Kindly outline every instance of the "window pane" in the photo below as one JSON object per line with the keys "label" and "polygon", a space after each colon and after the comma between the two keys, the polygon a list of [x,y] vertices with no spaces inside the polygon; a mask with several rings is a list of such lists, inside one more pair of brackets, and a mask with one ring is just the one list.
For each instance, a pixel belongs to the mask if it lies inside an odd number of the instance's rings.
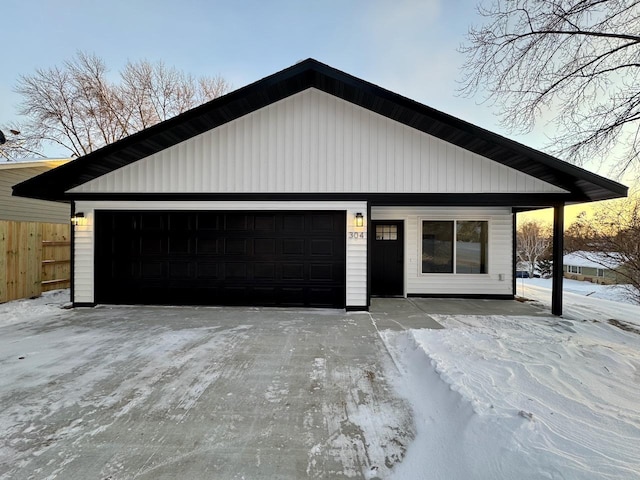
{"label": "window pane", "polygon": [[484,221],[458,221],[456,229],[456,273],[461,274],[482,274],[487,273],[487,266],[488,222]]}
{"label": "window pane", "polygon": [[376,225],[376,234],[375,236],[376,240],[397,240],[397,225]]}
{"label": "window pane", "polygon": [[453,273],[453,222],[449,221],[424,221],[422,233],[422,273]]}

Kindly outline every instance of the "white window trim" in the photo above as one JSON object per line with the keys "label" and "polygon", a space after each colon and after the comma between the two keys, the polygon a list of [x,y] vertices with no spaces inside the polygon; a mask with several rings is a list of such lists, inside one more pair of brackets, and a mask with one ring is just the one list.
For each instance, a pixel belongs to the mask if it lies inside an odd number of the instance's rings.
{"label": "white window trim", "polygon": [[[492,225],[491,219],[487,217],[477,217],[471,218],[466,216],[454,217],[441,215],[443,216],[435,216],[417,217],[418,223],[417,233],[418,237],[417,245],[418,255],[417,270],[418,276],[427,277],[435,276],[442,278],[462,276],[471,278],[475,277],[480,278],[485,278],[490,276],[490,261]],[[457,239],[457,234],[456,223],[459,221],[482,221],[487,222],[487,272],[475,274],[451,272],[451,273],[422,272],[422,245],[423,221],[447,221],[454,222],[453,237],[453,265],[455,269],[457,258],[457,248],[455,247]]]}

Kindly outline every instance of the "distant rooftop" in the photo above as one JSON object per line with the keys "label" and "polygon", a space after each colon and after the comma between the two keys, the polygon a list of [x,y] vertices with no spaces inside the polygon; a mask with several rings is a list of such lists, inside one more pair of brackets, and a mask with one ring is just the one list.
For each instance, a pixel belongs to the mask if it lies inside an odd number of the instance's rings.
{"label": "distant rooftop", "polygon": [[592,252],[586,251],[577,251],[563,256],[563,264],[566,265],[590,268],[603,268],[614,269],[619,267],[624,263],[621,259],[617,260],[614,259],[620,255],[614,252],[612,253]]}
{"label": "distant rooftop", "polygon": [[0,161],[0,169],[5,169],[24,168],[46,166],[52,168],[65,164],[72,160],[69,158],[22,158],[9,161]]}

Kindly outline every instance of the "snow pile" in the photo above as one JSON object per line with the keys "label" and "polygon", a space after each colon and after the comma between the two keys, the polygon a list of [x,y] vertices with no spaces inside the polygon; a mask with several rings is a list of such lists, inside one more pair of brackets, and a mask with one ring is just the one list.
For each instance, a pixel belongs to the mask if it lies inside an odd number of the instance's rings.
{"label": "snow pile", "polygon": [[39,297],[32,299],[16,300],[0,304],[0,326],[5,325],[33,320],[61,313],[61,308],[69,302],[69,289],[46,291]]}
{"label": "snow pile", "polygon": [[606,322],[590,320],[570,321],[555,318],[466,315],[462,316],[432,315],[447,329],[381,333],[400,370],[396,388],[412,402],[417,426],[417,437],[406,458],[395,470],[395,479],[421,478],[528,479],[551,478],[574,479],[640,479],[640,380],[640,328],[617,320]]}

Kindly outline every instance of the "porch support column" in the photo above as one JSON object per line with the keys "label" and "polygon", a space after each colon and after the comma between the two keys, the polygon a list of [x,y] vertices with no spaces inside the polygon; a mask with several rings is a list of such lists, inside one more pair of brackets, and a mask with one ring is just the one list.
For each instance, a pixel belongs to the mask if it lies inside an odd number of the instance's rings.
{"label": "porch support column", "polygon": [[558,316],[562,315],[563,309],[563,262],[564,218],[564,203],[554,205],[553,241],[553,250],[552,291],[551,308],[552,314]]}

